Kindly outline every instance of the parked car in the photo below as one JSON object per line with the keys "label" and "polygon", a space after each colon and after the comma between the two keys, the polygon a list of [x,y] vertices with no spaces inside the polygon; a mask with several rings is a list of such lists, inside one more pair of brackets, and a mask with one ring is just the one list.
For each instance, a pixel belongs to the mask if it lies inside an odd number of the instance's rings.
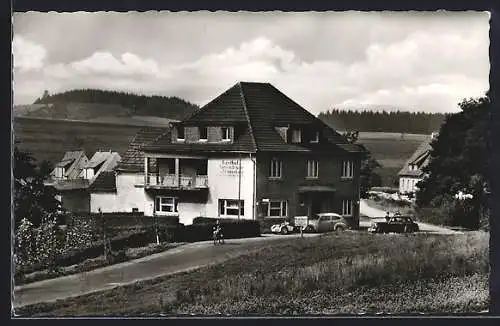
{"label": "parked car", "polygon": [[344,217],[336,213],[320,213],[314,215],[310,217],[306,216],[295,216],[294,221],[295,225],[300,228],[305,232],[320,232],[339,231],[343,231],[348,229],[348,224]]}
{"label": "parked car", "polygon": [[387,233],[391,232],[400,233],[405,233],[418,232],[419,228],[418,224],[413,221],[411,217],[407,216],[392,216],[387,221],[373,222],[369,228],[368,231],[372,233]]}
{"label": "parked car", "polygon": [[284,222],[277,224],[272,225],[271,228],[271,232],[274,233],[278,234],[279,233],[286,235],[286,234],[293,233],[295,230],[295,226],[291,223],[287,221],[284,221]]}

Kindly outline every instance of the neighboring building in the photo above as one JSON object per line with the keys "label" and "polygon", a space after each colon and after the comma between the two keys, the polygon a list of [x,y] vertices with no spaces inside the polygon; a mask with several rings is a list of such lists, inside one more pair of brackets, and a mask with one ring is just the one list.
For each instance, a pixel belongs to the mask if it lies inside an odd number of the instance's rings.
{"label": "neighboring building", "polygon": [[54,187],[58,193],[57,198],[61,201],[62,207],[69,211],[77,213],[95,211],[93,207],[97,206],[92,202],[100,199],[101,193],[95,195],[91,193],[92,189],[99,189],[93,184],[97,181],[101,181],[100,173],[113,171],[121,159],[120,155],[116,152],[109,151],[105,152],[97,151],[89,161],[83,151],[75,151],[66,153],[61,161],[57,163],[51,174],[51,178],[45,182],[45,185]]}
{"label": "neighboring building", "polygon": [[[109,196],[108,200],[101,203],[101,210],[104,212],[148,212],[146,196],[144,189],[144,154],[141,150],[142,147],[155,141],[168,132],[168,128],[151,127],[147,127],[142,129],[133,137],[127,150],[123,155],[120,163],[116,168],[116,176],[115,185],[116,191],[115,196]],[[146,215],[152,216],[152,213]]]}
{"label": "neighboring building", "polygon": [[180,223],[190,224],[196,216],[253,219],[268,217],[287,217],[324,212],[337,212],[351,219],[354,226],[359,226],[359,180],[360,162],[364,151],[360,146],[348,143],[343,137],[270,84],[239,82],[186,119],[172,124],[170,129],[153,129],[136,137],[117,170],[115,206],[123,211],[143,211],[146,216],[163,215],[179,216]]}
{"label": "neighboring building", "polygon": [[430,153],[432,149],[431,143],[437,135],[437,133],[433,133],[425,139],[413,154],[406,162],[402,169],[398,172],[399,180],[399,192],[402,194],[413,194],[418,190],[417,183],[422,180],[424,174],[422,170],[424,167],[428,165],[430,158]]}

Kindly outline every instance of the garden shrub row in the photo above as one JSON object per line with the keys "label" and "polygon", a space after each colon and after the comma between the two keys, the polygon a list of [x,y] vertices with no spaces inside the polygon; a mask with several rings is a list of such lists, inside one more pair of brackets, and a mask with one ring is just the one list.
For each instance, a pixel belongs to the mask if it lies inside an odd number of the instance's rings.
{"label": "garden shrub row", "polygon": [[[103,213],[102,215],[97,213],[87,213],[83,215],[79,215],[79,218],[83,218],[90,219],[97,229],[103,228],[102,218],[104,218],[104,225],[108,228],[128,228],[139,227],[137,228],[153,227],[155,223],[161,226],[176,226],[179,222],[179,218],[176,216],[158,216],[154,218],[150,216],[146,216],[142,213],[132,212],[128,212],[124,213]],[[67,220],[67,225],[72,221]]]}
{"label": "garden shrub row", "polygon": [[[178,228],[167,230],[174,233],[171,235],[176,242],[192,242],[210,240],[212,239],[213,231],[216,221],[214,218],[196,218],[192,225],[182,226],[181,224]],[[219,219],[221,226],[223,230],[224,238],[229,239],[256,237],[260,236],[260,225],[258,221],[250,220],[224,219]]]}

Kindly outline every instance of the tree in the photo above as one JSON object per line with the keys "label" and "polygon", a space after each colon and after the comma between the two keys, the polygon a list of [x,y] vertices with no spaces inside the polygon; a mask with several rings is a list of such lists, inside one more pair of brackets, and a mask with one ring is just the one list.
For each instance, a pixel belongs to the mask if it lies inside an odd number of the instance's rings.
{"label": "tree", "polygon": [[55,189],[45,186],[44,182],[50,174],[52,169],[49,163],[44,160],[38,167],[35,160],[30,153],[19,151],[17,147],[14,150],[13,175],[14,173],[14,209],[15,227],[19,226],[20,222],[24,218],[28,219],[35,227],[39,226],[44,216],[51,213],[56,213],[60,208],[60,203],[55,197],[56,194]]}
{"label": "tree", "polygon": [[[420,207],[440,207],[447,204],[452,206],[450,224],[473,228],[477,228],[487,217],[489,209],[488,199],[489,177],[490,161],[489,124],[492,107],[489,96],[479,98],[464,100],[458,104],[462,111],[448,116],[441,128],[438,136],[432,143],[431,157],[429,165],[422,170],[427,175],[418,185],[417,199],[416,203]],[[472,195],[472,199],[465,201],[458,201],[453,198],[460,191]]]}
{"label": "tree", "polygon": [[[378,162],[364,146],[360,144],[362,146],[366,153],[364,157],[361,162],[360,173],[360,198],[366,198],[369,190],[373,187],[377,186],[381,186],[381,178],[379,174],[374,171],[382,166]],[[346,131],[343,135],[349,143],[357,143],[359,136],[359,131]]]}

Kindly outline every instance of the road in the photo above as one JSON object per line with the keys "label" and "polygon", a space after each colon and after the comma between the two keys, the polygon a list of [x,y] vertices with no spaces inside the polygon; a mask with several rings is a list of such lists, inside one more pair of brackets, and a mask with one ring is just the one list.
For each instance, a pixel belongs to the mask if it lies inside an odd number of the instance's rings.
{"label": "road", "polygon": [[[233,257],[247,253],[266,245],[270,242],[277,242],[300,236],[295,234],[286,236],[276,235],[264,235],[258,238],[236,239],[228,239],[224,245],[214,246],[211,241],[198,242],[185,245],[156,254],[138,259],[97,269],[92,271],[17,286],[14,290],[14,307],[22,306],[42,302],[48,302],[108,289],[138,281],[191,270],[215,263],[219,263]],[[305,237],[316,236],[313,234],[304,234]]]}
{"label": "road", "polygon": [[[365,215],[371,219],[363,219],[365,220],[360,219],[360,227],[369,227],[372,221],[384,220],[384,216],[387,215],[385,211],[372,207],[367,204],[365,200],[360,200],[360,214]],[[438,226],[426,223],[420,222],[416,222],[419,226],[420,231],[423,232],[441,234],[461,234],[462,232],[452,230],[445,227]]]}

